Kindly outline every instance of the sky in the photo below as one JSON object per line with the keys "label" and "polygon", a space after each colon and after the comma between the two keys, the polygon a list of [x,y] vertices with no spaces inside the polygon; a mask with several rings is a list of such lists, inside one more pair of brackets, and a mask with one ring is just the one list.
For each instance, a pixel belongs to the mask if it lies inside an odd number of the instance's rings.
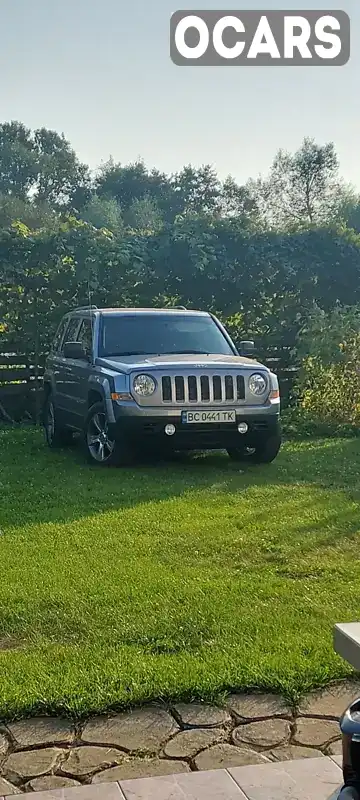
{"label": "sky", "polygon": [[[142,157],[147,165],[169,173],[177,171],[185,164],[212,164],[222,179],[231,174],[240,182],[267,172],[278,148],[297,150],[305,136],[313,137],[320,143],[334,141],[339,156],[342,176],[360,189],[360,0],[286,0],[282,2],[241,0],[177,0],[130,0],[60,0],[0,0],[0,23],[2,32],[0,101],[1,121],[19,120],[32,129],[44,126],[65,134],[81,159],[94,169],[111,156],[117,162],[128,163]],[[260,9],[264,10],[281,9],[342,9],[350,15],[352,26],[352,57],[344,67],[178,67],[171,62],[169,54],[169,19],[176,9],[224,9]]]}

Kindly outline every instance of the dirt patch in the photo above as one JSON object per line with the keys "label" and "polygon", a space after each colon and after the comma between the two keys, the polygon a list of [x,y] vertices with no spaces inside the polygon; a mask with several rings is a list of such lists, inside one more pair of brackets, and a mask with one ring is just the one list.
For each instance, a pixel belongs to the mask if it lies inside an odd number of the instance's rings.
{"label": "dirt patch", "polygon": [[6,637],[4,638],[0,638],[0,651],[14,651],[22,649],[25,643],[12,637]]}

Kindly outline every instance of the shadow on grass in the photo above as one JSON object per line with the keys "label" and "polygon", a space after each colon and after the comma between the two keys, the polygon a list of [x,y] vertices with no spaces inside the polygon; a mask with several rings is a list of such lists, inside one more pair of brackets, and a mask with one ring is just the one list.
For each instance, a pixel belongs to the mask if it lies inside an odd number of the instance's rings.
{"label": "shadow on grass", "polygon": [[265,466],[233,463],[226,455],[215,453],[190,457],[176,456],[166,462],[140,463],[132,468],[104,468],[87,464],[79,444],[56,452],[47,449],[39,432],[32,429],[1,429],[0,434],[0,489],[3,500],[0,507],[0,525],[20,527],[26,524],[65,522],[105,512],[129,508],[150,502],[163,501],[189,493],[217,488],[227,493],[237,493],[252,487],[304,485],[345,490],[355,500],[360,494],[360,447],[357,440],[333,440],[296,443],[287,443],[275,463]]}

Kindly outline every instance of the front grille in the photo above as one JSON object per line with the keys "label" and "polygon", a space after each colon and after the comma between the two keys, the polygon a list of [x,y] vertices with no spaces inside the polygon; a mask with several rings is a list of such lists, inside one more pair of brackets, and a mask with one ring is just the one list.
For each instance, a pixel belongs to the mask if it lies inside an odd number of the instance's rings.
{"label": "front grille", "polygon": [[188,376],[163,376],[161,381],[162,395],[162,403],[174,403],[227,403],[245,400],[245,384],[244,377],[240,375],[204,375],[200,376],[190,375]]}

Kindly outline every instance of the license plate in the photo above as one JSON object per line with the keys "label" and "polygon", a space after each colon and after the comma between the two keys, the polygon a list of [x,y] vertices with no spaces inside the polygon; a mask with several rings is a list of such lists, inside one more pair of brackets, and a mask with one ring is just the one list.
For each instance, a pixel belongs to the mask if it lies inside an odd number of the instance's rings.
{"label": "license plate", "polygon": [[182,412],[182,422],[186,424],[200,424],[223,423],[236,423],[236,410],[212,411],[208,411],[186,411]]}

